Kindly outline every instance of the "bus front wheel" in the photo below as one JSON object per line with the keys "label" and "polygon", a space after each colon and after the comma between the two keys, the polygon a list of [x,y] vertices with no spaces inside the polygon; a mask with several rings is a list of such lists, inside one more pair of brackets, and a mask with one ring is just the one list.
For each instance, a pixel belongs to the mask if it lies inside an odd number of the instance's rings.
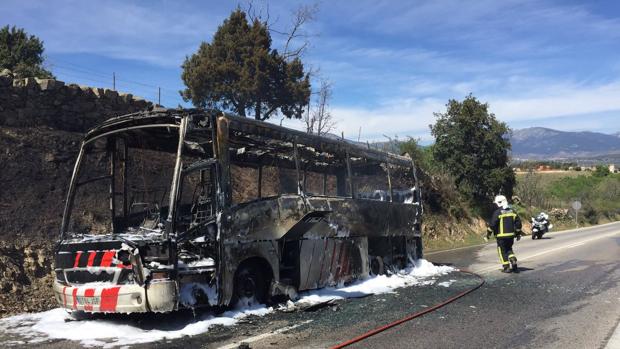
{"label": "bus front wheel", "polygon": [[263,304],[267,301],[268,285],[268,281],[266,276],[261,269],[254,265],[248,264],[240,266],[235,275],[234,298],[233,304],[235,303],[239,306],[250,306],[254,304]]}

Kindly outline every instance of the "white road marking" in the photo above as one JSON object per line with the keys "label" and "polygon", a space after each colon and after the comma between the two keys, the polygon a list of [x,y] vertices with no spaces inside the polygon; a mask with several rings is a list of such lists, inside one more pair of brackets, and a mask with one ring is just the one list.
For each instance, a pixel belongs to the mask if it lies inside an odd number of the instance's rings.
{"label": "white road marking", "polygon": [[[583,245],[589,242],[601,239],[610,237],[616,235],[620,232],[615,230],[613,233],[607,234],[596,236],[596,237],[580,241],[569,245],[565,245],[561,246],[551,249],[547,250],[524,257],[519,258],[520,261],[528,260],[539,256],[558,251],[572,248]],[[480,269],[474,271],[481,273],[485,273],[489,271],[497,269],[498,268],[497,264],[492,266]]]}
{"label": "white road marking", "polygon": [[250,343],[282,333],[293,329],[308,323],[312,322],[314,320],[307,320],[298,324],[290,326],[284,327],[280,329],[274,331],[261,334],[251,337],[246,338],[238,341],[239,342],[234,342],[218,348],[219,349],[234,349],[238,347],[242,343]]}
{"label": "white road marking", "polygon": [[434,255],[435,254],[453,251],[464,249],[474,248],[475,247],[484,246],[488,244],[487,242],[484,243],[466,246],[455,248],[443,250],[434,251],[426,253],[425,251],[424,256]]}
{"label": "white road marking", "polygon": [[[619,221],[612,222],[596,225],[586,227],[555,231],[550,232],[547,234],[551,234],[555,235],[561,233],[565,233],[577,231],[588,231],[596,228],[605,227],[609,225],[613,225],[619,223]],[[433,251],[424,253],[424,256],[427,256],[442,253],[465,249],[473,248],[482,246],[491,245],[492,241],[483,243],[455,248],[442,250]],[[527,234],[523,236],[531,236],[531,234]]]}
{"label": "white road marking", "polygon": [[605,347],[605,349],[615,349],[620,348],[620,322],[616,328],[615,328],[614,332],[611,337],[607,343]]}

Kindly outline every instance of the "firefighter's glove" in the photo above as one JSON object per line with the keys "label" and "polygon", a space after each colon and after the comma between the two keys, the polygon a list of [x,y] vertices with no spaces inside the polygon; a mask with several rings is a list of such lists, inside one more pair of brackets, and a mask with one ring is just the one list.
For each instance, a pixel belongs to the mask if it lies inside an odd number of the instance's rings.
{"label": "firefighter's glove", "polygon": [[493,232],[492,232],[491,228],[487,227],[486,238],[485,236],[485,241],[488,241],[491,237]]}
{"label": "firefighter's glove", "polygon": [[523,235],[522,231],[517,231],[516,236],[516,240],[518,241],[520,240],[522,235]]}

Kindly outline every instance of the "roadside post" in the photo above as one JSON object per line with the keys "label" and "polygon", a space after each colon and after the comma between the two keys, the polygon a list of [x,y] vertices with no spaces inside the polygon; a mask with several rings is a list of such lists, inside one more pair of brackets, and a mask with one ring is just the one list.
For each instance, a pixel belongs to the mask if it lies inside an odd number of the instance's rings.
{"label": "roadside post", "polygon": [[580,201],[577,200],[573,202],[572,205],[571,205],[575,212],[575,220],[576,226],[578,229],[578,211],[581,209],[582,205]]}

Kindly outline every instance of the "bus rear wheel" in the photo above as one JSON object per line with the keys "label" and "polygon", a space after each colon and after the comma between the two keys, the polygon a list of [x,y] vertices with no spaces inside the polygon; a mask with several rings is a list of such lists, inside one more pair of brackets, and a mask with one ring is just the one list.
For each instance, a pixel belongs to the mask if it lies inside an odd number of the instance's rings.
{"label": "bus rear wheel", "polygon": [[269,284],[266,276],[259,267],[250,264],[246,264],[240,266],[235,275],[234,288],[234,303],[238,306],[249,306],[257,304],[263,304],[267,301],[268,288]]}
{"label": "bus rear wheel", "polygon": [[376,276],[385,274],[384,264],[383,261],[382,257],[378,256],[370,256],[370,271],[371,275]]}

